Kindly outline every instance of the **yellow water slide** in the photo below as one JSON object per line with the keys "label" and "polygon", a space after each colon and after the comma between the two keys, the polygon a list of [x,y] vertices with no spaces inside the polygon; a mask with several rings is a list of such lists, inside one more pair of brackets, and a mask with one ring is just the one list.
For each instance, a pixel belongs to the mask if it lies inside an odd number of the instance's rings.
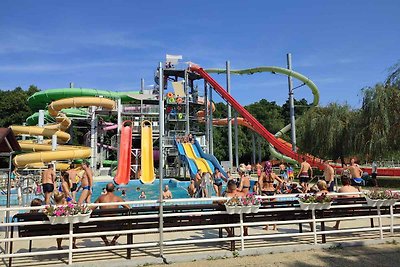
{"label": "yellow water slide", "polygon": [[153,183],[155,179],[154,166],[153,147],[152,130],[152,126],[150,121],[144,120],[141,125],[141,175],[140,180],[144,183]]}
{"label": "yellow water slide", "polygon": [[189,143],[184,143],[183,146],[186,154],[188,158],[193,160],[195,163],[197,167],[197,168],[201,170],[201,172],[207,172],[212,174],[213,173],[209,166],[209,165],[205,159],[196,157],[195,153],[191,144]]}
{"label": "yellow water slide", "polygon": [[[116,106],[114,101],[106,98],[92,97],[73,97],[54,101],[49,105],[48,110],[50,115],[56,118],[56,123],[43,126],[45,127],[33,126],[10,126],[15,134],[20,135],[24,135],[43,136],[49,138],[56,134],[57,138],[57,142],[62,144],[68,142],[70,135],[64,131],[68,129],[71,123],[71,121],[60,111],[65,108],[74,108],[92,106],[101,107],[107,109],[112,109]],[[75,146],[57,145],[56,151],[52,151],[51,140],[44,140],[42,144],[37,143],[31,140],[26,141],[19,141],[21,148],[24,150],[34,151],[33,153],[29,153],[18,155],[14,158],[14,165],[17,167],[40,167],[44,165],[42,163],[60,160],[67,160],[87,158],[91,155],[91,147]],[[63,169],[67,168],[68,164],[57,164],[56,169]]]}

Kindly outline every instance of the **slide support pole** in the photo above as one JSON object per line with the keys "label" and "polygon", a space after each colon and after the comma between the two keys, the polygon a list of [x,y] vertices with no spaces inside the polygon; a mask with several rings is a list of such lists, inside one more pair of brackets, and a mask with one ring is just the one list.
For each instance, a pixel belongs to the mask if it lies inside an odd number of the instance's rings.
{"label": "slide support pole", "polygon": [[161,61],[159,64],[159,123],[159,150],[160,155],[159,162],[159,241],[160,257],[164,258],[163,251],[164,246],[163,242],[164,238],[163,229],[163,187],[164,165],[164,100],[163,95],[164,97],[163,72],[163,64]]}
{"label": "slide support pole", "polygon": [[[294,102],[294,98],[293,81],[291,75],[288,75],[289,98],[290,117],[291,129],[291,131],[292,151],[296,152],[296,138],[295,119]],[[291,57],[291,53],[287,53],[287,68],[292,71]]]}
{"label": "slide support pole", "polygon": [[[233,160],[232,141],[232,125],[231,121],[232,117],[232,110],[231,106],[227,101],[228,109],[228,116],[227,120],[228,126],[228,150],[230,169],[233,165]],[[228,61],[226,61],[226,85],[228,94],[231,94],[230,69],[230,62]]]}

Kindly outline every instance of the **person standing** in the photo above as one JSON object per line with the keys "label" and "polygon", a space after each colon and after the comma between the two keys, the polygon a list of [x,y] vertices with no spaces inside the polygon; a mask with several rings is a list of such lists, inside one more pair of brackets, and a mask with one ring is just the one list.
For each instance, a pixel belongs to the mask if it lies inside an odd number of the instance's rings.
{"label": "person standing", "polygon": [[52,194],[54,190],[55,185],[54,187],[56,176],[53,164],[48,164],[48,168],[44,171],[42,173],[42,187],[45,198],[45,204],[48,205],[50,204],[50,199]]}
{"label": "person standing", "polygon": [[257,175],[258,179],[260,178],[262,171],[262,166],[259,161],[256,166]]}
{"label": "person standing", "polygon": [[297,176],[298,179],[299,177],[300,185],[305,193],[308,188],[308,184],[310,180],[310,176],[311,178],[313,175],[313,171],[310,164],[307,162],[305,157],[302,157],[302,161],[300,170]]}
{"label": "person standing", "polygon": [[363,184],[362,174],[363,172],[359,166],[359,165],[355,163],[355,159],[353,157],[351,160],[350,166],[348,169],[350,172],[353,184],[358,186]]}
{"label": "person standing", "polygon": [[88,162],[85,160],[82,164],[82,167],[84,171],[81,181],[82,192],[77,204],[81,205],[85,202],[86,203],[90,203],[91,201],[92,190],[93,184],[93,173]]}
{"label": "person standing", "polygon": [[285,162],[284,164],[283,160],[279,166],[279,174],[281,179],[287,182],[288,178],[286,167]]}
{"label": "person standing", "polygon": [[371,177],[372,175],[372,182],[375,187],[378,187],[377,176],[378,172],[377,168],[378,168],[376,161],[373,161],[372,164],[372,170],[371,175],[372,173]]}
{"label": "person standing", "polygon": [[245,195],[249,193],[250,189],[250,185],[251,185],[249,176],[246,173],[248,169],[245,164],[240,164],[238,170],[240,180],[239,181],[239,186],[237,190],[245,194]]}
{"label": "person standing", "polygon": [[330,166],[328,161],[324,161],[324,173],[323,173],[325,181],[326,182],[328,186],[328,190],[329,192],[333,192],[334,190],[334,184],[335,186],[334,177],[334,170],[332,166]]}
{"label": "person standing", "polygon": [[223,181],[227,181],[228,180],[226,176],[225,178],[224,175],[220,172],[221,171],[217,168],[216,167],[213,176],[213,186],[217,196],[221,196],[222,192],[221,193],[222,189]]}
{"label": "person standing", "polygon": [[71,164],[70,165],[70,169],[66,171],[68,173],[71,187],[71,191],[73,200],[75,201],[76,197],[76,193],[78,188],[78,184],[80,180],[80,178],[78,174],[78,172],[75,168],[75,164],[73,163]]}

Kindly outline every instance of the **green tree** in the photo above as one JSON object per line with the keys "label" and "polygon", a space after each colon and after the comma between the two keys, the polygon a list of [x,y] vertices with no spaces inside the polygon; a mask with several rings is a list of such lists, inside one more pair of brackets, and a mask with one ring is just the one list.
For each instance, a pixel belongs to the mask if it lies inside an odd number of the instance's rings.
{"label": "green tree", "polygon": [[0,114],[2,115],[0,119],[0,127],[7,127],[13,124],[22,124],[28,116],[29,116],[33,113],[31,109],[28,105],[27,98],[39,90],[36,86],[32,85],[26,91],[19,87],[9,91],[0,91],[0,102],[2,103],[0,106]]}

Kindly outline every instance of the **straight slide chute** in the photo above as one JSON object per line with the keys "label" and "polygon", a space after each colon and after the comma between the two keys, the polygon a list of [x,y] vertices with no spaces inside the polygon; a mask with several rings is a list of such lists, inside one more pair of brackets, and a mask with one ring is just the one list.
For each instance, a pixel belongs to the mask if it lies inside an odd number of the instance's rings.
{"label": "straight slide chute", "polygon": [[154,167],[153,142],[152,131],[152,126],[150,121],[144,120],[141,125],[141,175],[140,179],[142,183],[146,184],[150,184],[154,182],[155,178]]}
{"label": "straight slide chute", "polygon": [[120,147],[119,154],[118,167],[116,175],[114,178],[114,182],[118,185],[124,184],[128,184],[130,179],[131,171],[131,158],[132,136],[132,121],[124,121],[122,124],[121,134],[120,141]]}
{"label": "straight slide chute", "polygon": [[295,160],[300,162],[302,156],[306,157],[312,165],[321,169],[323,168],[323,164],[320,162],[315,162],[313,158],[307,155],[301,155],[293,151],[287,146],[281,142],[271,133],[259,122],[242,106],[238,102],[220,85],[201,67],[195,64],[190,64],[189,69],[197,73],[201,76],[214,88],[216,92],[232,106],[254,129],[254,130],[264,138],[281,153]]}

